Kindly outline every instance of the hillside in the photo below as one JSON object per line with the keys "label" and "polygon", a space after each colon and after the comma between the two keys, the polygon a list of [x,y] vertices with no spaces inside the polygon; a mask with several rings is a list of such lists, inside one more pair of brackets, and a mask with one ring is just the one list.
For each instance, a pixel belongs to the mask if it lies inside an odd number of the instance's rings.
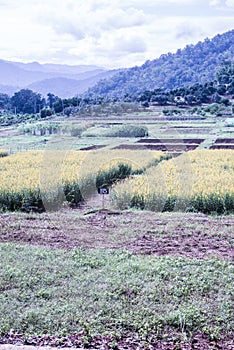
{"label": "hillside", "polygon": [[74,66],[54,64],[40,64],[37,62],[27,63],[13,62],[0,60],[0,92],[10,94],[23,88],[29,88],[44,95],[50,92],[64,98],[73,96],[85,91],[99,80],[113,75],[116,71],[110,71],[100,67],[88,65],[78,65]]}
{"label": "hillside", "polygon": [[204,83],[213,80],[218,67],[226,60],[233,60],[234,54],[234,29],[223,34],[219,34],[211,39],[206,39],[202,42],[199,42],[195,45],[188,45],[183,49],[178,49],[175,54],[170,53],[161,55],[157,60],[147,61],[141,66],[128,69],[118,73],[111,78],[99,82],[87,92],[87,95],[108,95],[114,97],[122,97],[128,94],[132,96],[141,93],[146,90],[153,90],[159,88],[167,90],[190,85],[196,83]]}
{"label": "hillside", "polygon": [[72,78],[62,77],[58,77],[46,79],[40,80],[42,81],[37,81],[27,86],[27,88],[40,93],[45,96],[50,92],[62,98],[68,98],[85,92],[88,88],[96,83],[102,79],[112,77],[116,72],[116,70],[104,71],[95,70],[90,72],[80,73],[78,78],[77,76]]}

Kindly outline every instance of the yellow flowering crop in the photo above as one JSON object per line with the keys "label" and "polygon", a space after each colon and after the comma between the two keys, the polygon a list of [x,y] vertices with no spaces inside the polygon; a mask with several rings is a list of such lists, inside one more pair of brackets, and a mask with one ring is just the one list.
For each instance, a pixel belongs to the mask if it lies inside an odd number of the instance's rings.
{"label": "yellow flowering crop", "polygon": [[231,150],[196,150],[184,154],[168,161],[162,161],[158,166],[150,168],[147,172],[142,175],[135,177],[115,186],[114,191],[114,198],[117,204],[121,207],[129,207],[133,206],[156,210],[171,210],[175,209],[192,210],[200,210],[206,212],[217,211],[234,210],[234,152]]}
{"label": "yellow flowering crop", "polygon": [[61,151],[48,150],[44,151],[30,151],[18,153],[14,155],[0,159],[0,207],[4,206],[13,210],[22,206],[28,199],[33,198],[33,202],[41,200],[42,194],[47,201],[52,200],[56,201],[56,195],[65,189],[70,193],[70,197],[76,195],[75,190],[77,193],[79,187],[84,189],[91,184],[95,186],[95,177],[100,170],[107,170],[117,164],[122,163],[131,164],[133,170],[140,170],[147,167],[149,164],[158,160],[163,156],[163,152],[149,151],[133,151],[111,150],[106,151],[102,150],[96,151]]}

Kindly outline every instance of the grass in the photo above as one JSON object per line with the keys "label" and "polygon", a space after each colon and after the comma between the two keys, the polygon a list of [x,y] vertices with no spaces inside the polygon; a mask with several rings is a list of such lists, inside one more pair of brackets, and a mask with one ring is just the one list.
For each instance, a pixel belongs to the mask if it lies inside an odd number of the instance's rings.
{"label": "grass", "polygon": [[167,256],[163,257],[139,256],[120,250],[94,250],[74,249],[68,253],[59,249],[55,250],[47,248],[7,243],[0,243],[1,258],[0,271],[1,278],[0,282],[0,332],[3,334],[13,329],[29,335],[52,334],[69,334],[88,330],[91,335],[98,333],[103,334],[116,332],[120,335],[135,333],[142,336],[151,332],[159,333],[166,329],[170,329],[190,334],[199,330],[212,336],[218,336],[221,331],[229,332],[232,328],[232,303],[231,299],[233,275],[233,267],[230,261],[214,259],[205,260],[171,257]]}

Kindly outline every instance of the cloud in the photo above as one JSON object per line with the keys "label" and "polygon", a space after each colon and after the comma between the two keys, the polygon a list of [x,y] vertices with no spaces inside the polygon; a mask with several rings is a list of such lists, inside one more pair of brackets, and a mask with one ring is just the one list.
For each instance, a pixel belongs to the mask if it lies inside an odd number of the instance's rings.
{"label": "cloud", "polygon": [[116,38],[115,38],[113,47],[114,49],[123,53],[138,53],[145,52],[147,48],[147,46],[143,38],[140,37],[136,35],[132,35],[125,37],[120,36]]}
{"label": "cloud", "polygon": [[74,36],[78,40],[82,39],[87,36],[95,37],[96,38],[101,36],[103,31],[106,31],[123,28],[129,28],[142,25],[146,23],[147,19],[143,11],[131,7],[125,10],[124,10],[119,6],[115,6],[117,2],[112,2],[100,1],[99,6],[97,5],[96,1],[90,0],[80,3],[72,2],[69,7],[64,5],[62,10],[52,13],[52,9],[46,11],[46,15],[43,14],[40,19],[45,23],[49,23],[54,30],[59,34],[64,33]]}
{"label": "cloud", "polygon": [[226,0],[226,6],[232,8],[233,7],[234,9],[234,0]]}
{"label": "cloud", "polygon": [[188,41],[192,39],[192,41],[194,37],[197,37],[204,33],[200,26],[189,23],[191,22],[185,21],[178,25],[176,29],[175,34],[176,39],[181,39],[188,40]]}
{"label": "cloud", "polygon": [[234,9],[234,0],[145,0],[130,0],[126,1],[118,0],[69,0],[63,1],[49,0],[0,0],[0,36],[5,39],[0,42],[0,58],[27,61],[33,61],[75,64],[96,64],[109,67],[132,66],[141,64],[148,59],[154,59],[167,52],[175,52],[178,48],[182,48],[188,44],[193,44],[208,37],[224,32],[233,28]]}
{"label": "cloud", "polygon": [[222,1],[220,0],[210,0],[209,3],[210,6],[212,7],[216,7],[220,5],[222,5]]}

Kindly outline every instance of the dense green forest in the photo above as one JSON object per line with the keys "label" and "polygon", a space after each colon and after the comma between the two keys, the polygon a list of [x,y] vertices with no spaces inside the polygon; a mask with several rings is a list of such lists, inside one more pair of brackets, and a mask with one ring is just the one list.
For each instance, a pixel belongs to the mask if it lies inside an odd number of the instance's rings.
{"label": "dense green forest", "polygon": [[182,106],[185,105],[191,106],[194,105],[199,105],[203,103],[220,103],[228,105],[232,102],[230,102],[234,97],[234,64],[230,61],[226,61],[217,72],[213,81],[210,81],[203,84],[199,83],[170,90],[157,89],[151,90],[146,90],[135,99],[138,101],[140,101],[146,105],[148,103],[153,103],[161,105],[173,104]]}
{"label": "dense green forest", "polygon": [[128,94],[132,96],[136,96],[146,90],[152,90],[157,89],[170,90],[198,83],[202,84],[214,80],[217,68],[221,66],[224,61],[233,60],[234,54],[234,29],[223,34],[219,34],[212,39],[205,39],[204,42],[199,42],[195,45],[188,45],[183,49],[178,49],[175,54],[170,53],[161,55],[157,60],[147,61],[140,67],[137,66],[120,72],[109,79],[102,80],[89,90],[87,95],[90,97],[97,95],[122,98]]}

